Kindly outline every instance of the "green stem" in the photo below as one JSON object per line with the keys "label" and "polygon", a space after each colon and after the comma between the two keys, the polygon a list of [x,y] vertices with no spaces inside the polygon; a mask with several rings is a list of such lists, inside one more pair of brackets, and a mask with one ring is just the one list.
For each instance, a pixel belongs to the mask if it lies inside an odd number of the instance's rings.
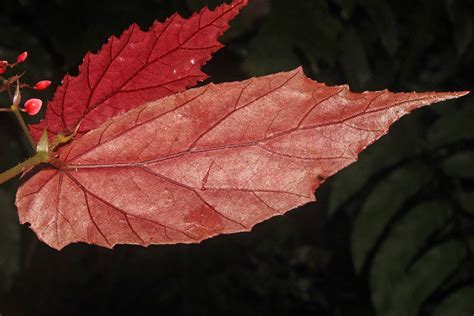
{"label": "green stem", "polygon": [[36,144],[33,138],[30,133],[28,128],[20,112],[19,108],[15,106],[11,106],[11,110],[15,115],[20,125],[30,144],[34,152],[36,152]]}
{"label": "green stem", "polygon": [[37,152],[34,156],[21,163],[14,167],[4,172],[0,173],[0,185],[31,168],[40,164],[50,162],[51,158],[49,154],[45,152]]}

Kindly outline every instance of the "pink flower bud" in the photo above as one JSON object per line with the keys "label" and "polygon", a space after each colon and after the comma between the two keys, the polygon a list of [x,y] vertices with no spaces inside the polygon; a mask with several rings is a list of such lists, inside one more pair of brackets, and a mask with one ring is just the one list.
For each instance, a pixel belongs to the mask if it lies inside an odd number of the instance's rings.
{"label": "pink flower bud", "polygon": [[18,55],[17,59],[17,63],[21,63],[25,61],[26,60],[28,56],[28,52],[26,51],[22,52],[22,53]]}
{"label": "pink flower bud", "polygon": [[27,100],[24,105],[24,110],[22,110],[30,115],[35,115],[41,110],[42,104],[42,100],[33,98],[28,100]]}
{"label": "pink flower bud", "polygon": [[43,90],[49,87],[51,83],[51,81],[47,80],[43,80],[38,82],[37,82],[34,87],[35,90]]}

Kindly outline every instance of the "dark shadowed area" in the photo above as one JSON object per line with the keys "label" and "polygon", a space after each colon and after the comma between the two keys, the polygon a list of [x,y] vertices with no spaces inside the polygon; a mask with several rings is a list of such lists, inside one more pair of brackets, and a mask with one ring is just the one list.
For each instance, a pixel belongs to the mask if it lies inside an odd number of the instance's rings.
{"label": "dark shadowed area", "polygon": [[[252,232],[217,237],[195,245],[152,246],[118,246],[111,250],[84,244],[70,245],[59,252],[40,242],[28,227],[19,225],[14,202],[18,178],[0,186],[0,315],[224,315],[395,315],[461,316],[474,314],[474,99],[472,95],[419,110],[394,124],[389,134],[361,154],[359,161],[331,179],[316,192],[318,202],[309,204],[256,226]],[[356,0],[254,0],[232,23],[232,27],[222,39],[226,46],[203,68],[213,82],[225,82],[294,69],[301,64],[310,78],[330,84],[348,83],[354,91],[389,89],[393,91],[457,91],[474,89],[474,2],[450,0],[402,0],[398,1]],[[75,74],[86,51],[97,51],[111,34],[118,35],[134,21],[146,30],[156,19],[162,21],[174,11],[186,16],[206,5],[213,8],[223,0],[137,1],[100,1],[57,0],[51,1],[11,0],[2,3],[0,13],[0,59],[14,60],[21,51],[28,50],[26,81],[33,83],[42,79],[53,80],[53,87],[45,94],[29,93],[49,99],[65,73]],[[4,170],[29,157],[28,145],[12,115],[0,112],[0,170]],[[0,107],[7,107],[9,100],[1,95]],[[43,113],[29,121],[37,122]]]}

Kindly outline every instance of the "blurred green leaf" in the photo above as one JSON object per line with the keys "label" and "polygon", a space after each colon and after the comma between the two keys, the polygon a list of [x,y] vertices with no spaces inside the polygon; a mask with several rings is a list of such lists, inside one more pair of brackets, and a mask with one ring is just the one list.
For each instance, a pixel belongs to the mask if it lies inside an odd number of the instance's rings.
{"label": "blurred green leaf", "polygon": [[469,191],[465,190],[467,191],[460,191],[455,194],[455,198],[461,205],[466,211],[474,214],[474,191]]}
{"label": "blurred green leaf", "polygon": [[320,61],[332,65],[336,62],[336,53],[338,46],[338,38],[342,30],[342,25],[338,18],[331,15],[327,1],[320,1],[295,0],[290,2],[282,0],[272,0],[269,14],[265,19],[256,36],[250,41],[248,54],[243,64],[243,69],[253,75],[262,75],[295,68],[302,63],[300,56],[308,60],[316,69]]}
{"label": "blurred green leaf", "polygon": [[446,159],[442,162],[442,167],[444,171],[447,175],[455,177],[468,178],[474,178],[474,152],[462,152],[454,155],[451,155]]}
{"label": "blurred green leaf", "polygon": [[370,272],[370,286],[372,294],[372,301],[379,315],[386,315],[398,302],[393,300],[393,294],[397,289],[400,280],[404,277],[406,272],[415,256],[426,243],[429,236],[445,226],[451,212],[450,207],[445,204],[437,202],[428,202],[419,205],[413,209],[409,211],[407,215],[390,227],[390,231],[388,236],[382,244],[375,257]]}
{"label": "blurred green leaf", "polygon": [[364,264],[370,251],[374,247],[377,240],[381,235],[385,227],[389,222],[395,213],[399,211],[406,199],[416,193],[429,179],[431,175],[431,171],[424,165],[415,163],[399,169],[393,172],[381,183],[373,190],[360,211],[354,223],[352,233],[352,249],[353,263],[356,271],[360,271]]}
{"label": "blurred green leaf", "polygon": [[432,315],[435,316],[450,316],[471,315],[474,310],[474,286],[467,286],[457,291],[444,300],[434,311]]}
{"label": "blurred green leaf", "polygon": [[350,29],[345,32],[340,43],[341,58],[340,58],[345,75],[351,88],[355,90],[360,90],[371,78],[371,72],[367,56],[362,42],[359,36],[354,29]]}
{"label": "blurred green leaf", "polygon": [[379,34],[380,39],[383,45],[386,50],[390,55],[394,55],[398,49],[399,43],[398,27],[396,19],[392,10],[388,2],[384,1],[372,0],[359,0],[358,4],[366,9],[367,12],[374,24]]}
{"label": "blurred green leaf", "polygon": [[474,139],[474,126],[473,122],[474,116],[474,106],[466,102],[465,106],[461,108],[453,108],[450,112],[442,116],[433,124],[428,133],[428,140],[430,145],[434,147],[462,140]]}
{"label": "blurred green leaf", "polygon": [[469,5],[465,2],[452,0],[446,0],[446,6],[451,23],[453,24],[454,32],[453,32],[455,40],[456,47],[459,55],[462,55],[473,41],[474,37],[474,27],[472,17],[472,11],[474,8],[474,4]]}
{"label": "blurred green leaf", "polygon": [[424,300],[456,269],[465,255],[465,249],[462,243],[455,241],[449,241],[431,249],[406,270],[406,273],[392,285],[390,302],[382,306],[375,306],[378,315],[391,316],[414,316],[418,315],[419,309]]}

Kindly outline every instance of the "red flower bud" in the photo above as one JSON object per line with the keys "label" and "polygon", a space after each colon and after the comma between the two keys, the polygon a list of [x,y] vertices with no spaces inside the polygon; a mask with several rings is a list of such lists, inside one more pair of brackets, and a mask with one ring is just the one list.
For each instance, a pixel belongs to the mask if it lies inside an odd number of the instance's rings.
{"label": "red flower bud", "polygon": [[0,60],[0,74],[2,74],[6,71],[8,64],[8,62],[4,60]]}
{"label": "red flower bud", "polygon": [[25,61],[26,60],[28,56],[28,52],[26,51],[22,52],[22,53],[18,55],[17,59],[17,63],[21,63]]}
{"label": "red flower bud", "polygon": [[43,90],[49,87],[51,83],[51,81],[47,80],[43,80],[38,82],[37,82],[33,88],[36,90]]}
{"label": "red flower bud", "polygon": [[30,115],[35,115],[41,110],[42,104],[42,100],[33,98],[26,101],[24,105],[24,110],[22,110]]}

